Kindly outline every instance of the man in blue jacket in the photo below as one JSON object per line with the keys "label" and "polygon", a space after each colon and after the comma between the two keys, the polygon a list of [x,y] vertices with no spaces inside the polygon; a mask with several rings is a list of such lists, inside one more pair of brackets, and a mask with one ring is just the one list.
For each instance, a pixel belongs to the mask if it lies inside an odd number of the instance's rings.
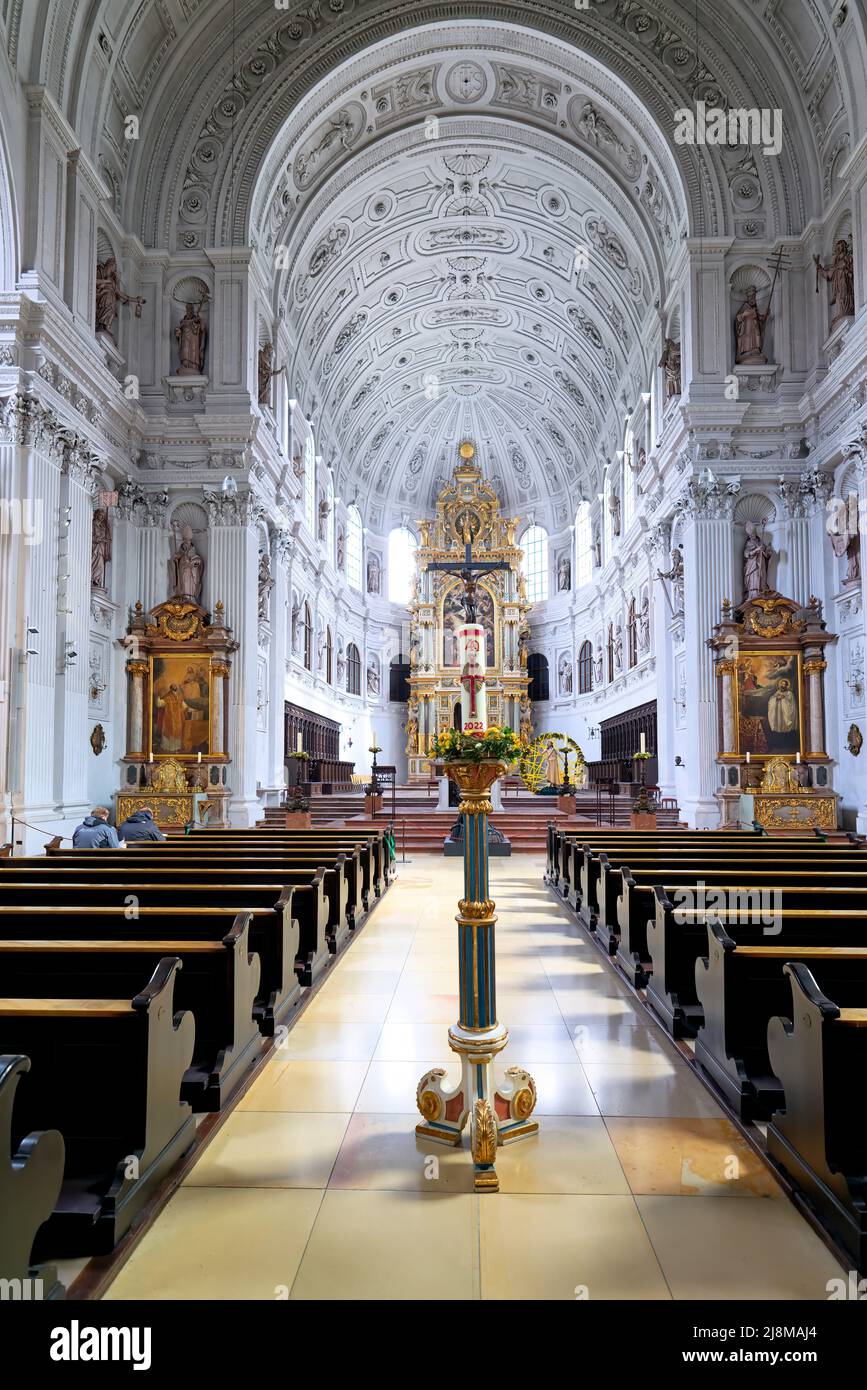
{"label": "man in blue jacket", "polygon": [[96,807],[75,830],[72,838],[73,848],[119,848],[119,840],[115,828],[107,823],[111,812],[105,807]]}
{"label": "man in blue jacket", "polygon": [[153,818],[152,808],[144,807],[128,816],[121,827],[120,832],[122,839],[128,843],[145,840],[164,841],[166,837],[156,824]]}

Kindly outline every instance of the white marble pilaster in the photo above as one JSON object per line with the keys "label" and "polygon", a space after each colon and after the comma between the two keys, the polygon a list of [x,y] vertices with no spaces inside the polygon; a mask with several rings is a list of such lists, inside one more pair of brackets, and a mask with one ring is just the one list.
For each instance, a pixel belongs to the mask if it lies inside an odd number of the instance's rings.
{"label": "white marble pilaster", "polygon": [[208,589],[212,607],[219,601],[223,602],[224,619],[239,646],[231,658],[231,671],[228,688],[228,784],[231,789],[229,812],[231,824],[253,825],[259,817],[260,807],[257,795],[256,752],[258,630],[257,592],[258,588],[258,538],[255,525],[256,507],[246,498],[214,500],[212,496],[209,503],[210,512]]}

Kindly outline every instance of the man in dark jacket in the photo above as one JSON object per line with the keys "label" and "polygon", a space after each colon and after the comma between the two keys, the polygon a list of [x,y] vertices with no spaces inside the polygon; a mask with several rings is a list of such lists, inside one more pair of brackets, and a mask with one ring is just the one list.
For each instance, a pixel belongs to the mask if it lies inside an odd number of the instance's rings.
{"label": "man in dark jacket", "polygon": [[119,848],[118,836],[114,827],[108,824],[109,810],[103,807],[96,807],[75,830],[72,838],[73,848]]}
{"label": "man in dark jacket", "polygon": [[145,840],[164,841],[166,837],[154,822],[152,810],[148,807],[144,807],[128,816],[121,827],[120,833],[122,838],[128,843]]}

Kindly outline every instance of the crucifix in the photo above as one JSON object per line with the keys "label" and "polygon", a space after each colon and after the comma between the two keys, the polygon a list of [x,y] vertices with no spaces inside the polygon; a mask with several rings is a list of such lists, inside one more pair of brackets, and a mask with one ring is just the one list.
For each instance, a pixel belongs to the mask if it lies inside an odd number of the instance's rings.
{"label": "crucifix", "polygon": [[462,728],[464,732],[483,733],[486,727],[485,674],[485,635],[483,627],[478,623],[476,601],[478,577],[486,573],[508,570],[512,567],[503,561],[484,561],[473,558],[472,548],[474,519],[478,530],[478,519],[470,513],[464,513],[462,519],[462,537],[464,544],[464,561],[432,562],[427,568],[458,575],[463,585],[464,624],[457,630],[462,691]]}

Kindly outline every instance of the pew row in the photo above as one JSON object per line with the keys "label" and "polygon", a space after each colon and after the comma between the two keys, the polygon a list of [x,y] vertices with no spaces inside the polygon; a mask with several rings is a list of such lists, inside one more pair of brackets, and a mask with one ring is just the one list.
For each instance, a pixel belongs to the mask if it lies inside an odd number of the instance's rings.
{"label": "pew row", "polygon": [[804,1193],[811,1207],[850,1251],[859,1270],[867,1269],[867,1114],[861,1082],[867,1071],[867,992],[863,992],[859,1003],[848,1006],[838,1003],[836,994],[829,998],[806,962],[791,962],[782,967],[792,995],[782,1016],[773,1017],[768,1024],[767,1046],[771,1066],[785,1093],[785,1109],[775,1112],[767,1128],[768,1155]]}
{"label": "pew row", "polygon": [[31,1061],[24,1055],[0,1054],[0,1254],[0,1274],[4,1290],[12,1290],[11,1297],[49,1299],[63,1298],[65,1292],[52,1266],[40,1268],[31,1265],[31,1257],[37,1234],[54,1210],[63,1183],[64,1161],[64,1143],[61,1134],[53,1128],[29,1133],[22,1125],[23,1107],[13,1116],[17,1089],[23,1078],[25,1093]]}
{"label": "pew row", "polygon": [[20,1092],[14,1115],[15,1133],[55,1129],[64,1137],[65,1157],[63,1183],[52,1214],[36,1234],[33,1260],[110,1252],[195,1137],[195,1122],[190,1106],[180,1098],[181,1082],[193,1056],[194,1026],[191,1013],[175,1013],[173,993],[181,961],[165,956],[137,993],[123,997],[0,997],[0,1053],[23,1053],[32,1059],[32,1070]]}
{"label": "pew row", "polygon": [[249,950],[249,929],[254,914],[224,907],[186,909],[182,917],[169,908],[142,908],[132,924],[123,908],[105,907],[0,906],[0,968],[5,989],[37,1003],[41,995],[53,998],[131,998],[136,992],[136,981],[150,978],[163,956],[182,961],[184,968],[174,986],[174,1006],[189,1013],[194,1046],[180,1083],[180,1096],[197,1112],[217,1112],[236,1090],[261,1048],[261,1033],[252,1011],[260,980],[260,958]]}

